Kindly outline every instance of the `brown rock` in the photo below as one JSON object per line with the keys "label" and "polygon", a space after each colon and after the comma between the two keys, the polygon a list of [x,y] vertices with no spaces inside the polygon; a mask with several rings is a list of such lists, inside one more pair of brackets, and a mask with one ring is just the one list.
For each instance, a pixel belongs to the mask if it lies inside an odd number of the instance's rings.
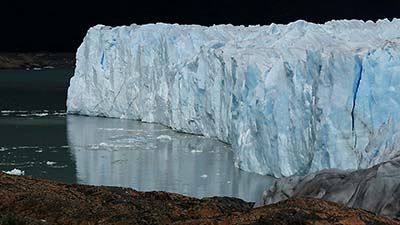
{"label": "brown rock", "polygon": [[228,219],[229,224],[247,224],[256,222],[263,224],[275,224],[279,225],[294,224],[336,224],[351,225],[374,224],[400,224],[400,221],[381,216],[359,209],[345,207],[344,205],[339,204],[318,199],[308,198],[292,198],[272,205],[256,208],[245,214],[245,217],[239,216],[234,216]]}
{"label": "brown rock", "polygon": [[105,187],[100,187],[80,185],[70,185],[56,182],[25,177],[10,176],[0,172],[0,195],[2,199],[0,203],[0,223],[5,224],[254,224],[259,223],[268,224],[400,224],[399,221],[376,215],[362,210],[347,208],[338,204],[316,199],[292,199],[276,204],[252,209],[253,203],[248,203],[236,198],[220,197],[198,199],[176,194],[161,192],[139,192],[129,188]]}

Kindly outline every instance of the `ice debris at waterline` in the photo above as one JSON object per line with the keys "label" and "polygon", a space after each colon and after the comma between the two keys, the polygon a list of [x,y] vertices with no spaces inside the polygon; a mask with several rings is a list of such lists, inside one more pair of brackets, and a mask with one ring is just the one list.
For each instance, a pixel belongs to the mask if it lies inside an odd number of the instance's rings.
{"label": "ice debris at waterline", "polygon": [[321,171],[302,177],[296,176],[287,178],[283,178],[275,182],[273,186],[263,194],[263,199],[257,206],[271,204],[285,200],[291,197],[307,197],[318,198],[343,204],[349,207],[361,208],[382,215],[393,217],[399,219],[400,217],[400,206],[399,202],[400,196],[400,157],[398,159],[379,164],[371,168],[362,170],[352,171],[343,171],[334,169]]}
{"label": "ice debris at waterline", "polygon": [[363,22],[355,20],[332,21],[321,25],[299,21],[287,25],[249,26],[220,25],[209,27],[194,25],[158,24],[122,26],[113,28],[101,25],[91,28],[78,50],[75,74],[70,83],[67,104],[69,113],[76,114],[134,119],[150,122],[158,122],[180,131],[214,137],[231,144],[235,152],[235,164],[243,170],[280,177],[307,173],[326,168],[352,169],[369,167],[398,154],[400,109],[400,19]]}
{"label": "ice debris at waterline", "polygon": [[16,168],[12,169],[14,170],[8,171],[2,171],[5,173],[10,175],[14,175],[18,176],[25,175],[25,171],[20,170]]}

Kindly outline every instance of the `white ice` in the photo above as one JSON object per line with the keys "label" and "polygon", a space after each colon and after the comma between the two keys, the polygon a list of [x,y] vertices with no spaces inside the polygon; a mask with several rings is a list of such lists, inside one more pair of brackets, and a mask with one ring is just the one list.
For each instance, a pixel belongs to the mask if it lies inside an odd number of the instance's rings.
{"label": "white ice", "polygon": [[51,166],[53,166],[57,163],[52,161],[48,161],[47,160],[46,165]]}
{"label": "white ice", "polygon": [[24,173],[26,172],[15,168],[13,170],[9,171],[2,171],[5,173],[10,175],[14,175],[18,176],[26,174]]}
{"label": "white ice", "polygon": [[249,26],[222,25],[207,27],[194,25],[156,24],[110,27],[99,25],[90,29],[78,50],[76,69],[68,91],[68,113],[131,119],[160,123],[179,131],[214,137],[232,145],[235,153],[235,164],[243,170],[280,177],[306,173],[327,168],[353,169],[369,167],[399,154],[400,88],[400,19],[362,22],[357,20],[331,21],[321,25],[298,20],[287,25]]}

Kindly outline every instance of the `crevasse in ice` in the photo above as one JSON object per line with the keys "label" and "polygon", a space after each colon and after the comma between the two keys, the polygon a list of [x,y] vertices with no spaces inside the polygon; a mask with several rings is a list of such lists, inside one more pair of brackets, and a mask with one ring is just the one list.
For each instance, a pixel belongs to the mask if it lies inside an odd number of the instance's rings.
{"label": "crevasse in ice", "polygon": [[110,27],[98,25],[90,29],[77,52],[77,64],[68,92],[67,107],[69,113],[96,116],[114,117],[160,123],[180,131],[214,137],[231,144],[235,153],[235,163],[240,169],[278,177],[304,174],[325,168],[353,169],[365,168],[399,155],[400,85],[400,19],[362,22],[357,20],[330,21],[322,25],[299,21],[287,25],[249,26],[222,25],[207,27],[194,25],[156,24]]}

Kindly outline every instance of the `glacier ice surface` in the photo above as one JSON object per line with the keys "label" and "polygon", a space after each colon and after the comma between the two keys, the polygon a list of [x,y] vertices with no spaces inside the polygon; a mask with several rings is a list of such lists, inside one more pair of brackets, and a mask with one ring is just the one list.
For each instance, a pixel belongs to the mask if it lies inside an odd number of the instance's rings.
{"label": "glacier ice surface", "polygon": [[160,123],[179,131],[213,137],[232,145],[235,153],[235,165],[244,170],[278,177],[305,174],[326,168],[352,169],[366,168],[399,155],[400,87],[400,19],[390,21],[386,19],[375,22],[352,20],[331,21],[324,24],[314,24],[299,20],[288,25],[248,26],[221,25],[209,27],[195,25],[155,24],[112,27],[98,25],[90,29],[78,50],[75,73],[70,82],[67,103],[68,113],[75,114],[131,119]]}
{"label": "glacier ice surface", "polygon": [[270,189],[264,192],[262,201],[256,204],[258,206],[270,204],[285,200],[291,197],[307,197],[318,198],[343,204],[349,207],[361,208],[375,213],[400,219],[400,206],[399,202],[400,196],[400,158],[389,161],[379,164],[371,168],[354,171],[343,171],[335,169],[328,170],[324,170],[302,177],[298,176],[294,176],[277,180]]}

